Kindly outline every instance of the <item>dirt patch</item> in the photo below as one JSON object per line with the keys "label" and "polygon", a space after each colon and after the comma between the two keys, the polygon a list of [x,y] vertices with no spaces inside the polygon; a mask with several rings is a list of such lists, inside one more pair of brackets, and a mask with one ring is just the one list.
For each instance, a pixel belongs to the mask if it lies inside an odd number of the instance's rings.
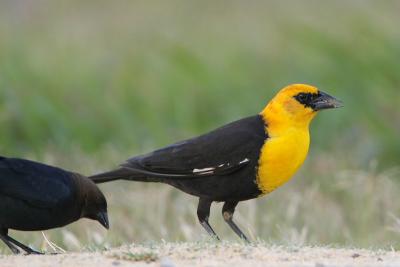
{"label": "dirt patch", "polygon": [[0,267],[53,267],[57,266],[64,267],[110,267],[141,266],[151,267],[156,266],[168,267],[193,266],[208,266],[212,267],[225,266],[233,267],[252,266],[301,266],[323,267],[338,266],[400,266],[400,253],[395,251],[375,250],[347,249],[309,247],[290,247],[270,246],[262,244],[251,245],[224,243],[166,243],[150,245],[131,245],[103,252],[87,252],[55,255],[37,256],[0,256]]}

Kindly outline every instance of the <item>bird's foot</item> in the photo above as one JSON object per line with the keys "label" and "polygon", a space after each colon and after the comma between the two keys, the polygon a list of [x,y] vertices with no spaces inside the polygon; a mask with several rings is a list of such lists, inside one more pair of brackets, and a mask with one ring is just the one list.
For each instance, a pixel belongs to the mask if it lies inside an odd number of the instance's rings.
{"label": "bird's foot", "polygon": [[37,251],[30,248],[24,248],[24,251],[27,253],[24,255],[44,255],[44,253],[42,252]]}

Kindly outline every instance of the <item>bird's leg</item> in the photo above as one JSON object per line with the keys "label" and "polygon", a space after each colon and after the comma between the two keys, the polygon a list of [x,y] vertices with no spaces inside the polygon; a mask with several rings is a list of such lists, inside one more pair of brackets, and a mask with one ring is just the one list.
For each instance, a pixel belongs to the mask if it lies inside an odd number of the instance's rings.
{"label": "bird's leg", "polygon": [[19,254],[20,252],[18,248],[17,248],[2,235],[0,235],[0,239],[9,247],[13,254]]}
{"label": "bird's leg", "polygon": [[13,253],[14,254],[18,254],[20,253],[19,249],[14,246],[7,238],[8,230],[6,230],[2,229],[0,232],[0,238],[10,249]]}
{"label": "bird's leg", "polygon": [[28,254],[41,255],[45,254],[34,250],[27,246],[21,243],[7,235],[4,237],[10,242],[16,246],[20,248],[26,252]]}
{"label": "bird's leg", "polygon": [[214,238],[218,240],[220,240],[210,225],[208,221],[210,212],[210,208],[212,203],[212,201],[205,199],[200,198],[199,201],[197,212],[198,218],[200,223],[207,232]]}
{"label": "bird's leg", "polygon": [[225,202],[225,203],[222,210],[222,214],[225,221],[238,236],[243,240],[249,243],[251,242],[249,240],[245,235],[234,222],[233,219],[233,215],[236,207],[238,203],[237,201],[232,201],[234,202]]}

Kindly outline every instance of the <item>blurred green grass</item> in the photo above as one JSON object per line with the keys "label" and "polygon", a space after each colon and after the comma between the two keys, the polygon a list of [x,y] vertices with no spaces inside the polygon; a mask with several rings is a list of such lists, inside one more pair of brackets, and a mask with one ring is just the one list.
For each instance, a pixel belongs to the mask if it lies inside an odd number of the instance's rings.
{"label": "blurred green grass", "polygon": [[[400,150],[399,132],[400,128],[400,33],[397,1],[338,1],[332,2],[308,1],[210,1],[190,2],[177,0],[144,2],[140,1],[109,2],[51,1],[18,1],[0,2],[0,146],[2,154],[36,159],[88,174],[112,168],[128,157],[189,137],[200,134],[220,125],[258,112],[281,87],[291,83],[310,83],[342,99],[346,108],[320,114],[312,126],[312,144],[310,157],[295,181],[265,199],[243,204],[238,213],[239,221],[254,231],[253,236],[280,242],[290,240],[319,243],[348,243],[362,246],[396,244],[399,236],[392,231],[398,227],[395,219],[400,210],[397,200],[400,175],[395,169],[399,166]],[[195,238],[202,233],[195,219],[195,200],[165,186],[115,183],[102,187],[109,198],[114,228],[104,242],[115,243],[165,238],[182,240]],[[75,235],[89,243],[97,236],[97,243],[103,243],[91,226],[84,227],[80,223],[70,227],[72,236],[58,230],[54,234],[67,246],[73,242],[67,238]],[[223,224],[218,211],[213,215],[218,231],[233,237]],[[21,234],[24,239],[33,240],[34,235]]]}

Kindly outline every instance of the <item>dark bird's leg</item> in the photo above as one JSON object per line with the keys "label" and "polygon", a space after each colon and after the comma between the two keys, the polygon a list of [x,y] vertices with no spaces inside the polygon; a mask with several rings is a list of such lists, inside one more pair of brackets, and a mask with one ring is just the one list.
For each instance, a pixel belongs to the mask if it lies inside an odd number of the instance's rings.
{"label": "dark bird's leg", "polygon": [[8,239],[8,230],[6,229],[1,229],[0,232],[0,238],[10,249],[13,253],[14,254],[18,254],[20,253],[19,249],[14,246]]}
{"label": "dark bird's leg", "polygon": [[5,237],[7,240],[23,250],[28,254],[42,255],[45,254],[34,250],[27,246],[21,243],[7,235]]}
{"label": "dark bird's leg", "polygon": [[210,208],[212,203],[212,201],[205,199],[200,198],[199,201],[197,212],[198,218],[200,223],[207,232],[214,238],[218,240],[220,240],[210,225],[208,221],[210,212]]}
{"label": "dark bird's leg", "polygon": [[0,239],[11,249],[14,254],[19,254],[20,252],[18,248],[17,247],[21,248],[23,250],[28,254],[44,254],[34,250],[23,244],[12,238],[8,235],[8,231],[7,229],[3,229],[1,230],[0,231]]}
{"label": "dark bird's leg", "polygon": [[224,219],[235,233],[243,240],[249,243],[251,242],[249,240],[245,235],[234,222],[233,219],[233,215],[236,207],[238,203],[237,201],[232,201],[234,202],[225,202],[225,203],[222,210],[222,214]]}

